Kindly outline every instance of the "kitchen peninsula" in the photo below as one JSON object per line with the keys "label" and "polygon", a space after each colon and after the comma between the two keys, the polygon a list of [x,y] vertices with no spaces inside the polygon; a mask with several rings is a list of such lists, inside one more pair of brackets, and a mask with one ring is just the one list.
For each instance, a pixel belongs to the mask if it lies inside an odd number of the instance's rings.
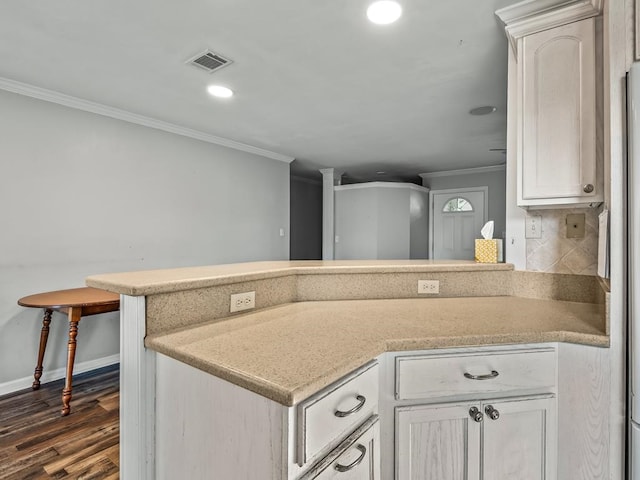
{"label": "kitchen peninsula", "polygon": [[[599,444],[597,456],[584,463],[579,455],[594,447],[593,433],[607,434],[606,415],[576,427],[593,409],[606,408],[608,397],[605,369],[608,344],[605,289],[595,277],[513,271],[512,265],[449,261],[335,261],[331,262],[265,262],[91,276],[86,284],[121,294],[121,478],[224,478],[253,479],[342,478],[337,474],[351,472],[353,478],[420,478],[420,464],[452,472],[465,468],[471,478],[492,467],[497,475],[508,475],[509,466],[490,457],[515,435],[527,431],[520,443],[522,448],[543,445],[515,467],[531,473],[528,478],[570,478],[576,469],[603,468],[608,452]],[[460,458],[426,458],[424,452],[410,453],[416,442],[440,441],[419,432],[427,425],[452,428],[448,446],[463,448]],[[230,315],[230,294],[255,291],[255,310]],[[418,280],[438,280],[439,294],[418,294]]]}

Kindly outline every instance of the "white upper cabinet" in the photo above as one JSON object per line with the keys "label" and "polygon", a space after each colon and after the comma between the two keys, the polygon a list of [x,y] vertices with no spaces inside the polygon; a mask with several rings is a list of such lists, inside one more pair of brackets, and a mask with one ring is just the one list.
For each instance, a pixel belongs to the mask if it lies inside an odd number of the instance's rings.
{"label": "white upper cabinet", "polygon": [[521,107],[519,133],[521,140],[518,155],[521,182],[519,195],[522,205],[528,206],[543,203],[563,203],[590,202],[602,195],[596,177],[596,106],[595,65],[595,31],[594,18],[584,20],[527,36],[518,40],[519,59],[518,80]]}
{"label": "white upper cabinet", "polygon": [[517,106],[509,120],[517,125],[510,130],[517,138],[510,143],[516,147],[518,205],[525,208],[541,208],[575,206],[595,206],[603,201],[603,184],[601,136],[598,130],[603,123],[597,119],[603,114],[597,106],[599,85],[596,17],[599,13],[600,5],[594,2],[566,2],[558,9],[541,13],[523,10],[523,5],[530,9],[536,6],[547,7],[549,2],[526,2],[498,11],[498,16],[505,22],[507,34],[515,51],[508,61],[515,65],[516,77],[509,79],[509,89],[515,89]]}

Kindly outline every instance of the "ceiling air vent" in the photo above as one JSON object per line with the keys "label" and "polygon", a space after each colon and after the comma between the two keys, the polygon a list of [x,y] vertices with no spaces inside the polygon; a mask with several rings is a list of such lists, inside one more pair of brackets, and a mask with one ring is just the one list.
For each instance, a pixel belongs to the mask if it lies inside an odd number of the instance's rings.
{"label": "ceiling air vent", "polygon": [[209,50],[205,51],[188,60],[186,63],[190,64],[205,70],[210,73],[218,70],[232,63],[232,60],[226,58]]}

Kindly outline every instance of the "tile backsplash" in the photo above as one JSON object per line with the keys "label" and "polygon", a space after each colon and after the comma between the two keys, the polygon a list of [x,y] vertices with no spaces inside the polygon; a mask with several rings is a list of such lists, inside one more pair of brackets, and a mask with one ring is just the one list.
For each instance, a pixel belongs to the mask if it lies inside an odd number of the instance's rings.
{"label": "tile backsplash", "polygon": [[[526,215],[538,215],[542,217],[541,232],[541,239],[526,239],[526,254],[527,270],[543,272],[591,275],[597,275],[598,229],[598,219],[599,209],[591,208],[585,209],[529,210]],[[585,238],[566,238],[566,215],[574,213],[585,213]]]}

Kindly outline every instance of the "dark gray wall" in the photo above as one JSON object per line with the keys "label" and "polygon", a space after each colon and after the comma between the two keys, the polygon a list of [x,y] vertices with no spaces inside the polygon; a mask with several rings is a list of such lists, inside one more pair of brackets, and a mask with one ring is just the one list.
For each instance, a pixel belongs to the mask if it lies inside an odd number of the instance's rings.
{"label": "dark gray wall", "polygon": [[318,260],[322,258],[322,182],[291,175],[290,180],[290,260]]}

